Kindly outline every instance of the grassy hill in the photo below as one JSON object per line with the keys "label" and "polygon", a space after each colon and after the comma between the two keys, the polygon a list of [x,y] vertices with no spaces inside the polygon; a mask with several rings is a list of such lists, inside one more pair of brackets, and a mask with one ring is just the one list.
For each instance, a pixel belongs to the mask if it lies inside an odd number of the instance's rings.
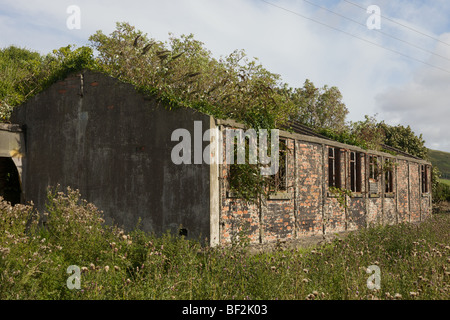
{"label": "grassy hill", "polygon": [[444,179],[450,179],[450,153],[446,152],[428,149],[428,153],[431,163],[435,166],[441,171],[443,180]]}

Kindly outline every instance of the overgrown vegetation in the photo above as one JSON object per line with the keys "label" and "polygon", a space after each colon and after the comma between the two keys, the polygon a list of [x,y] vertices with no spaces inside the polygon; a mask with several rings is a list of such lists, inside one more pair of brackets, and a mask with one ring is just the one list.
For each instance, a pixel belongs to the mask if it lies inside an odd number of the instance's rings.
{"label": "overgrown vegetation", "polygon": [[0,50],[0,118],[4,122],[9,120],[13,107],[21,104],[29,98],[45,89],[59,79],[63,78],[72,72],[86,68],[94,68],[95,64],[92,57],[92,48],[84,47],[73,49],[70,45],[54,51],[46,56],[42,56],[38,53],[13,46]]}
{"label": "overgrown vegetation", "polygon": [[257,58],[249,59],[243,50],[236,50],[227,56],[217,59],[191,34],[178,37],[171,35],[167,43],[150,38],[146,34],[127,23],[116,23],[116,30],[107,36],[99,30],[89,38],[90,45],[76,49],[69,45],[44,56],[32,51],[11,46],[0,51],[0,112],[4,121],[8,120],[11,108],[44,89],[50,84],[72,72],[87,69],[103,72],[121,80],[130,83],[143,92],[157,96],[171,107],[189,107],[213,115],[218,118],[231,118],[256,129],[261,128],[271,129],[283,127],[289,121],[296,120],[335,140],[369,149],[379,150],[381,142],[422,158],[426,158],[427,152],[421,135],[416,136],[409,126],[390,126],[366,115],[363,121],[346,123],[347,109],[338,88],[325,86],[319,89],[307,78],[301,88],[294,88],[283,82],[280,75],[272,73],[259,64]]}
{"label": "overgrown vegetation", "polygon": [[[0,86],[5,89],[0,94],[0,111],[3,121],[8,121],[12,108],[33,95],[43,90],[50,84],[72,72],[83,69],[99,71],[125,82],[131,83],[140,91],[146,94],[155,95],[170,108],[189,107],[219,118],[230,118],[243,123],[248,127],[270,129],[282,127],[289,119],[297,119],[314,126],[342,128],[348,111],[342,101],[342,96],[336,87],[315,88],[311,81],[307,80],[303,88],[291,88],[281,81],[281,77],[265,69],[256,58],[250,60],[243,50],[237,50],[226,56],[215,59],[203,43],[194,39],[193,35],[171,36],[166,43],[151,38],[127,23],[117,23],[115,31],[108,35],[99,30],[89,38],[90,46],[75,49],[70,46],[61,48],[46,56],[41,56],[37,53],[13,47],[2,49],[0,57],[0,67],[2,74]],[[266,194],[272,186],[272,181],[261,176],[255,177],[254,166],[242,165],[238,169],[244,182],[241,193],[255,199]]]}
{"label": "overgrown vegetation", "polygon": [[351,197],[353,195],[352,194],[351,190],[346,189],[332,186],[328,188],[329,192],[336,198],[339,204],[342,209],[348,208],[347,203],[347,197]]}
{"label": "overgrown vegetation", "polygon": [[[50,192],[43,226],[33,207],[20,205],[12,206],[0,201],[0,227],[3,231],[0,235],[0,299],[444,299],[449,299],[450,215],[435,215],[419,225],[405,224],[369,228],[342,239],[307,249],[278,249],[272,252],[251,254],[244,240],[229,247],[210,248],[201,246],[198,242],[168,235],[157,237],[138,230],[128,233],[118,228],[104,225],[102,215],[94,206],[82,200],[78,191],[68,189],[65,193],[58,191]],[[373,291],[366,288],[369,275],[365,270],[372,265],[378,265],[381,272],[381,289]],[[80,289],[68,289],[67,282],[70,275],[66,271],[71,264],[81,268]]]}
{"label": "overgrown vegetation", "polygon": [[428,149],[428,154],[429,158],[433,165],[434,166],[438,168],[441,173],[442,180],[443,179],[450,179],[450,153],[448,152],[439,151],[430,149]]}
{"label": "overgrown vegetation", "polygon": [[[3,121],[8,121],[13,108],[70,73],[84,69],[99,71],[134,85],[137,89],[147,94],[155,95],[170,108],[189,107],[219,118],[230,118],[243,123],[248,127],[271,129],[284,127],[289,121],[296,120],[335,140],[367,149],[387,151],[382,148],[382,143],[427,160],[427,151],[422,135],[417,136],[409,126],[391,126],[366,115],[363,121],[346,123],[347,109],[338,88],[325,86],[319,89],[307,78],[301,88],[294,88],[283,82],[280,76],[269,71],[260,64],[256,58],[250,60],[243,50],[237,50],[224,57],[214,58],[211,52],[191,34],[178,37],[171,35],[168,41],[163,42],[150,38],[146,34],[127,23],[116,23],[116,29],[108,36],[99,30],[89,38],[90,45],[77,48],[69,45],[44,56],[32,51],[12,46],[0,50],[0,116]],[[254,174],[257,166],[241,165],[235,170],[240,171],[242,195],[255,200],[269,192],[273,184],[271,180]],[[434,191],[446,189],[436,182]],[[438,172],[434,171],[434,181],[438,181]]]}

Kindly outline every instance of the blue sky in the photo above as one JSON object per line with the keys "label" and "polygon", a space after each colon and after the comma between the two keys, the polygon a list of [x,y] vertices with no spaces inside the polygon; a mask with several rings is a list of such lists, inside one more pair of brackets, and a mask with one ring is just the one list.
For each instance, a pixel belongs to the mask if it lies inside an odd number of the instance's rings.
{"label": "blue sky", "polygon": [[[237,49],[244,49],[249,57],[258,57],[260,62],[270,71],[280,74],[283,80],[294,87],[301,87],[306,79],[310,79],[316,86],[337,86],[343,94],[344,100],[350,113],[347,119],[353,121],[362,120],[364,116],[377,114],[377,118],[393,125],[397,124],[410,125],[417,134],[422,132],[428,147],[450,152],[450,141],[448,133],[448,122],[450,118],[450,102],[447,97],[450,84],[450,1],[444,0],[423,1],[307,0],[266,0],[205,0],[129,1],[45,0],[0,0],[0,47],[15,45],[45,53],[68,44],[87,45],[89,36],[99,30],[108,33],[113,32],[116,21],[126,21],[158,40],[166,40],[170,31],[176,35],[193,33],[216,56],[226,55]],[[364,10],[370,5],[377,5],[381,11],[381,30],[368,30],[366,22],[370,15]],[[80,7],[80,29],[68,29],[65,21],[70,17],[66,11],[71,4]]]}

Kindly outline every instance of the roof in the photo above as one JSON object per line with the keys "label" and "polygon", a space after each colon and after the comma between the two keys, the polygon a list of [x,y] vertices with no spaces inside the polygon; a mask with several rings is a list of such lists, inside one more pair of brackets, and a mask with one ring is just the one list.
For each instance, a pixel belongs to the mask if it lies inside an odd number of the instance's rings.
{"label": "roof", "polygon": [[294,132],[305,135],[312,136],[324,139],[334,141],[328,137],[327,137],[316,132],[311,128],[305,125],[304,125],[297,121],[289,121],[287,127],[286,125],[286,129],[292,129]]}
{"label": "roof", "polygon": [[[286,124],[285,129],[289,129],[295,132],[296,133],[311,136],[320,138],[332,141],[334,141],[334,140],[326,136],[320,134],[316,132],[311,128],[305,125],[304,125],[297,121],[289,121],[287,125]],[[385,144],[381,144],[382,148],[389,151],[394,152],[399,155],[412,158],[414,159],[423,160],[422,158],[412,155],[399,149]]]}

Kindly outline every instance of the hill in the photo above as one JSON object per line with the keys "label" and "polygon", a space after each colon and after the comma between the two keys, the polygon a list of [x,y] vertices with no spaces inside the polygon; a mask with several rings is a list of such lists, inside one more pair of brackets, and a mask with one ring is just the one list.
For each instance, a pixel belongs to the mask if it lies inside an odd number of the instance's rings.
{"label": "hill", "polygon": [[446,152],[429,149],[428,150],[428,155],[430,160],[433,165],[434,166],[435,166],[441,171],[443,180],[444,179],[450,179],[450,153]]}

